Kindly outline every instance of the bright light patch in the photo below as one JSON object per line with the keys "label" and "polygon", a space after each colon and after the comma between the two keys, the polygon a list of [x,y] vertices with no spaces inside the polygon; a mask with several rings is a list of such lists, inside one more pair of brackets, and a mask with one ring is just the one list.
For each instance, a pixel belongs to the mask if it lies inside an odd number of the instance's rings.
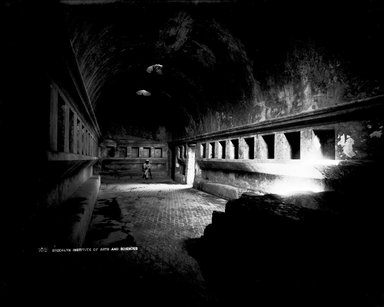
{"label": "bright light patch", "polygon": [[321,144],[319,138],[314,134],[312,134],[312,144],[310,153],[308,155],[308,160],[313,161],[319,161],[323,160],[323,155],[321,149]]}
{"label": "bright light patch", "polygon": [[142,96],[151,96],[151,93],[145,90],[138,90],[136,93],[137,95]]}
{"label": "bright light patch", "polygon": [[325,189],[322,183],[323,182],[311,180],[296,180],[293,178],[284,179],[275,181],[272,185],[267,191],[274,194],[285,195],[291,195],[299,193],[303,193],[310,192],[315,193],[324,191]]}
{"label": "bright light patch", "polygon": [[162,75],[163,72],[162,71],[163,65],[159,64],[156,64],[149,66],[146,70],[147,73],[151,73],[153,72],[157,74]]}
{"label": "bright light patch", "polygon": [[312,138],[311,150],[306,155],[305,159],[298,161],[298,163],[274,164],[270,163],[262,165],[265,173],[273,174],[285,177],[285,178],[276,180],[267,188],[267,192],[282,195],[293,195],[293,194],[310,192],[315,193],[321,192],[326,190],[324,180],[326,171],[331,167],[336,166],[341,162],[333,159],[329,159],[324,155],[322,145],[320,139],[313,133]]}
{"label": "bright light patch", "polygon": [[300,160],[302,161],[297,161],[281,163],[274,163],[270,162],[260,163],[254,166],[254,171],[260,173],[283,176],[288,176],[304,178],[313,179],[324,179],[324,170],[331,166],[335,166],[339,164],[340,161],[332,160],[318,160],[306,161]]}

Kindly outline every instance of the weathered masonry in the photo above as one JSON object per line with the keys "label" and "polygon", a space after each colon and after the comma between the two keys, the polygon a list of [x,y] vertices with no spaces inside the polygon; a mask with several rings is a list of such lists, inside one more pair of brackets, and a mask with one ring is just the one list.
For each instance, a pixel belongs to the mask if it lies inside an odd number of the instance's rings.
{"label": "weathered masonry", "polygon": [[152,171],[152,175],[156,178],[163,178],[169,176],[169,168],[168,147],[168,143],[147,139],[143,139],[131,136],[130,137],[111,139],[105,139],[100,145],[101,173],[105,175],[112,175],[121,178],[140,178],[142,174],[142,166],[146,159],[150,160]]}
{"label": "weathered masonry", "polygon": [[[382,115],[384,103],[383,96],[369,99],[352,102],[324,109],[277,119],[203,135],[179,141],[174,145],[175,154],[175,178],[180,182],[193,183],[195,187],[227,198],[238,198],[244,191],[284,194],[305,191],[319,192],[333,189],[337,181],[338,189],[347,188],[342,184],[349,181],[347,169],[361,169],[370,168],[373,163],[378,163],[383,154],[383,146],[380,138],[384,124]],[[194,179],[188,178],[188,174],[195,173]]]}
{"label": "weathered masonry", "polygon": [[97,158],[98,154],[98,139],[101,135],[92,109],[82,104],[79,98],[80,103],[75,100],[67,93],[55,83],[51,83],[49,130],[49,148],[47,152],[48,161],[52,169],[60,169],[65,165],[70,167],[66,174],[48,193],[47,199],[48,205],[60,203],[69,198],[77,188],[93,175],[93,165]]}
{"label": "weathered masonry", "polygon": [[[93,175],[93,166],[97,160],[99,139],[101,135],[100,129],[74,51],[62,22],[62,16],[58,7],[48,6],[49,14],[40,14],[44,9],[35,6],[13,11],[8,22],[18,23],[12,37],[8,38],[5,60],[2,64],[2,70],[7,80],[1,92],[1,100],[4,107],[2,114],[2,139],[7,148],[12,149],[14,161],[5,163],[3,173],[8,182],[3,185],[4,190],[18,200],[11,206],[7,206],[6,216],[17,216],[21,226],[17,221],[13,227],[20,230],[13,242],[26,248],[40,246],[79,246],[83,243],[100,185],[100,176]],[[12,133],[7,133],[4,127],[12,127]],[[23,184],[16,184],[23,178]],[[3,150],[2,154],[10,155]]]}
{"label": "weathered masonry", "polygon": [[47,152],[47,166],[51,177],[45,186],[44,206],[41,207],[42,212],[37,223],[37,238],[42,245],[79,246],[83,244],[100,186],[100,176],[93,174],[93,167],[98,158],[98,144],[101,133],[81,75],[71,47],[69,47],[64,55],[67,59],[65,69],[61,70],[59,78],[50,79],[49,111],[47,133],[48,137]]}
{"label": "weathered masonry", "polygon": [[50,143],[49,158],[52,160],[69,159],[73,153],[76,157],[97,157],[97,138],[100,133],[94,125],[87,122],[78,110],[76,104],[65,98],[65,96],[59,89],[56,84],[51,86],[50,123]]}

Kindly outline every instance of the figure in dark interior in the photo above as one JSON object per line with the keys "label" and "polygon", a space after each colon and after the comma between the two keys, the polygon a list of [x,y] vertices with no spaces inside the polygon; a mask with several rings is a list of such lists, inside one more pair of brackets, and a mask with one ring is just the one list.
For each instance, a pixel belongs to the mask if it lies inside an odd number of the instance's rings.
{"label": "figure in dark interior", "polygon": [[151,166],[149,160],[147,159],[143,165],[142,170],[143,168],[143,178],[147,180],[148,178],[152,179]]}

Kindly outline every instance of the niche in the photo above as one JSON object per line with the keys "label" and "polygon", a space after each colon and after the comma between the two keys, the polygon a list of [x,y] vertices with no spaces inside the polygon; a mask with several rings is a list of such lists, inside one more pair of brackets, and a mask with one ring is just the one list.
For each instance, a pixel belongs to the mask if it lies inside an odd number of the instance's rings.
{"label": "niche", "polygon": [[204,143],[202,144],[201,145],[201,149],[200,147],[201,152],[199,153],[201,153],[201,157],[204,158],[206,158],[206,144]]}
{"label": "niche", "polygon": [[274,159],[275,155],[275,135],[273,134],[269,134],[271,135],[263,135],[262,138],[265,144],[265,149],[266,151],[264,156],[268,159]]}
{"label": "niche", "polygon": [[298,131],[294,132],[284,133],[285,137],[286,137],[289,149],[289,158],[292,159],[300,159],[300,131]]}
{"label": "niche", "polygon": [[149,147],[144,147],[143,150],[143,157],[146,158],[150,158],[151,156],[151,148]]}
{"label": "niche", "polygon": [[224,159],[226,158],[226,141],[219,141],[218,146],[219,144],[218,150],[219,148],[218,152],[219,158]]}
{"label": "niche", "polygon": [[230,141],[230,149],[229,153],[230,155],[230,159],[239,159],[239,141],[238,139],[234,139]]}
{"label": "niche", "polygon": [[334,129],[330,129],[324,130],[320,129],[318,130],[313,130],[314,136],[314,140],[317,144],[318,149],[320,152],[323,159],[335,159],[335,133]]}
{"label": "niche", "polygon": [[138,158],[139,156],[139,147],[132,147],[131,152],[131,157],[134,158]]}
{"label": "niche", "polygon": [[215,142],[211,142],[209,145],[209,158],[215,158]]}
{"label": "niche", "polygon": [[255,157],[254,144],[255,146],[255,139],[254,137],[244,138],[245,143],[244,158],[245,159],[254,159]]}
{"label": "niche", "polygon": [[109,158],[115,157],[115,147],[111,146],[108,146],[106,147],[107,151],[107,157],[111,157]]}
{"label": "niche", "polygon": [[127,156],[127,148],[124,146],[119,146],[118,149],[118,153],[120,158],[126,158]]}

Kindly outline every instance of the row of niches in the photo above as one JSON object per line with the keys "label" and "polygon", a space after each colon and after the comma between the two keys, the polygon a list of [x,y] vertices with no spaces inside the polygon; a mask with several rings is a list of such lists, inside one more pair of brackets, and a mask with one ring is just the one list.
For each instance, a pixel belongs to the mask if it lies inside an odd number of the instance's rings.
{"label": "row of niches", "polygon": [[69,153],[88,156],[97,156],[98,148],[96,139],[94,135],[81,119],[77,113],[63,98],[56,89],[55,91],[55,95],[51,101],[50,127],[50,150],[58,152]]}
{"label": "row of niches", "polygon": [[270,159],[287,160],[298,160],[303,159],[307,160],[320,159],[335,160],[335,129],[309,129],[305,131],[298,131],[280,132],[241,137],[223,140],[206,142],[199,144],[199,158],[206,159],[255,159],[266,160]]}
{"label": "row of niches", "polygon": [[183,160],[187,158],[187,145],[183,144],[185,145],[181,145],[177,147],[177,156],[178,158]]}
{"label": "row of niches", "polygon": [[106,146],[104,152],[102,152],[102,157],[113,158],[165,158],[165,151],[163,147],[148,147],[130,146],[120,145],[118,146]]}

